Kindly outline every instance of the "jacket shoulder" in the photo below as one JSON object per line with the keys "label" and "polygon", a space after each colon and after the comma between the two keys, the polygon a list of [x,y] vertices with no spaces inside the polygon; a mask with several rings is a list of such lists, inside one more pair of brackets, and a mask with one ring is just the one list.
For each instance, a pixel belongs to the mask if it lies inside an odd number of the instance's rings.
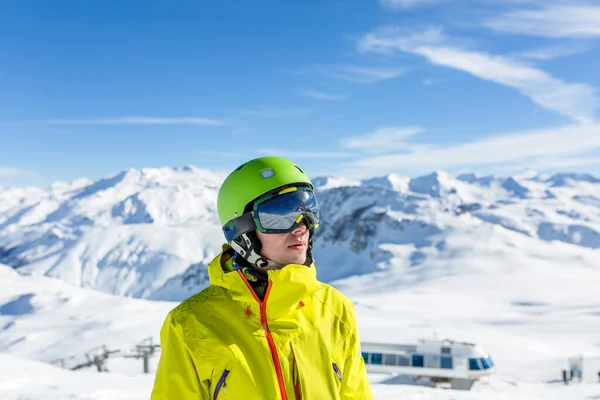
{"label": "jacket shoulder", "polygon": [[317,295],[320,299],[333,307],[337,309],[343,310],[347,308],[353,309],[354,305],[352,301],[345,295],[340,291],[334,287],[330,285],[325,283],[319,282],[320,286],[319,290],[317,291]]}
{"label": "jacket shoulder", "polygon": [[315,294],[316,298],[322,303],[324,308],[328,309],[349,331],[353,331],[355,328],[355,317],[354,304],[350,299],[337,289],[330,285],[320,282],[320,289]]}
{"label": "jacket shoulder", "polygon": [[197,312],[208,305],[212,301],[226,294],[227,290],[221,286],[210,285],[198,293],[197,293],[189,297],[183,301],[173,309],[172,309],[170,313],[174,321],[180,322],[188,316]]}

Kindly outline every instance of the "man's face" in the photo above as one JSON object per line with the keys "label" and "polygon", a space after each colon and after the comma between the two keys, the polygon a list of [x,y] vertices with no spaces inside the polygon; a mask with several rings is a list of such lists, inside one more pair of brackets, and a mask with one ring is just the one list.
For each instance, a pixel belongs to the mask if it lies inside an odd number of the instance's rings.
{"label": "man's face", "polygon": [[292,232],[279,234],[266,234],[257,230],[256,233],[262,245],[261,255],[266,258],[282,265],[293,264],[304,264],[306,261],[309,237],[309,231],[305,223],[300,223]]}

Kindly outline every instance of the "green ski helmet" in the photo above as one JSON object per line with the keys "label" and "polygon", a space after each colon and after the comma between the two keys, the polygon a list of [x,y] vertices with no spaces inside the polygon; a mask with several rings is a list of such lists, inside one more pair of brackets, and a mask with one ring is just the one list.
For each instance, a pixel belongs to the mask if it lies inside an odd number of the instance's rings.
{"label": "green ski helmet", "polygon": [[[217,204],[218,213],[221,225],[224,230],[231,221],[243,215],[249,205],[262,196],[278,188],[289,185],[300,185],[307,186],[314,190],[313,184],[301,168],[291,161],[285,158],[272,156],[267,156],[250,160],[239,166],[229,174],[219,189]],[[244,233],[229,242],[236,252],[249,262],[264,267],[274,263],[263,258],[258,253],[262,247],[254,229]]]}

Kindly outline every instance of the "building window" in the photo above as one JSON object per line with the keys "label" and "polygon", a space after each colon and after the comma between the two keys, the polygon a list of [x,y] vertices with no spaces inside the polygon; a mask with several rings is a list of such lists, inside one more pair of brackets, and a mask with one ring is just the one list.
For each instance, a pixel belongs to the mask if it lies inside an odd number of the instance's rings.
{"label": "building window", "polygon": [[382,354],[380,353],[372,353],[371,356],[371,364],[376,364],[381,365],[382,363]]}
{"label": "building window", "polygon": [[453,361],[452,357],[444,356],[443,355],[440,359],[440,364],[442,369],[453,369]]}
{"label": "building window", "polygon": [[362,352],[361,354],[364,360],[365,364],[369,364],[370,362],[369,357],[369,353],[365,352]]}
{"label": "building window", "polygon": [[493,364],[489,358],[482,358],[481,361],[482,364],[484,369],[489,369],[491,368]]}
{"label": "building window", "polygon": [[410,363],[411,359],[407,356],[399,355],[398,358],[398,364],[396,365],[403,366],[410,366]]}
{"label": "building window", "polygon": [[424,365],[424,356],[419,354],[413,354],[412,357],[412,366],[415,367],[423,367]]}
{"label": "building window", "polygon": [[394,354],[384,354],[383,357],[383,365],[396,365],[396,355]]}
{"label": "building window", "polygon": [[477,358],[469,358],[469,370],[480,370],[482,369]]}
{"label": "building window", "polygon": [[427,368],[440,368],[440,356],[436,354],[427,354],[423,357],[425,358],[425,362],[424,366]]}

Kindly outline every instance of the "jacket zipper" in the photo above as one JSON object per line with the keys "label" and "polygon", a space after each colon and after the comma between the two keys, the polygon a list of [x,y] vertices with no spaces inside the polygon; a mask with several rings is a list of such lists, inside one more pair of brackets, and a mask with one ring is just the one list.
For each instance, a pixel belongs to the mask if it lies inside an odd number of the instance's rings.
{"label": "jacket zipper", "polygon": [[337,376],[340,381],[341,383],[343,378],[343,377],[341,372],[336,363],[332,363],[332,366]]}
{"label": "jacket zipper", "polygon": [[266,315],[266,307],[267,301],[272,285],[272,281],[269,280],[263,302],[259,299],[249,283],[241,270],[237,271],[255,299],[260,304],[261,324],[264,332],[271,352],[273,362],[277,377],[282,400],[288,400],[287,397],[282,371],[276,347],[271,333],[268,326]]}
{"label": "jacket zipper", "polygon": [[230,371],[230,370],[225,369],[216,386],[213,399],[216,400],[221,389],[221,388],[225,386],[225,380]]}

